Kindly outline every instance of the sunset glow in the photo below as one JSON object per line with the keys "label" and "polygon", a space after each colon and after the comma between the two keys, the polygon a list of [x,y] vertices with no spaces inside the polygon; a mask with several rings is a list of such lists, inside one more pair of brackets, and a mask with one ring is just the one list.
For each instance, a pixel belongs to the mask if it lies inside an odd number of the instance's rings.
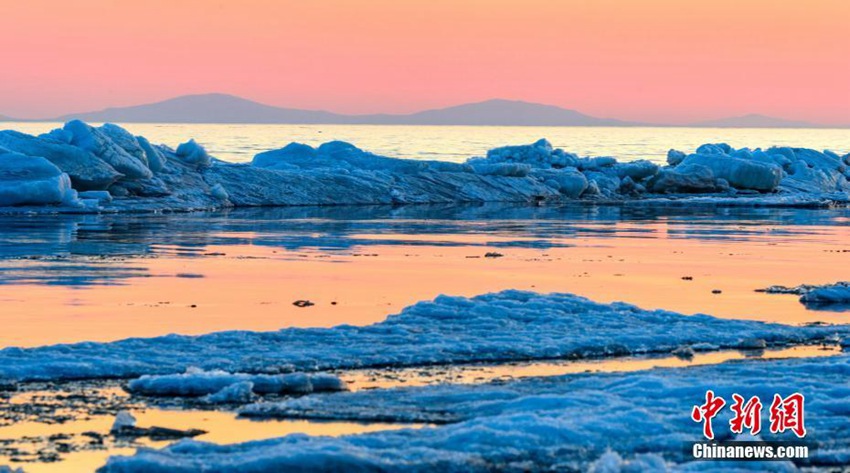
{"label": "sunset glow", "polygon": [[506,0],[351,1],[343,0],[292,1],[250,0],[243,1],[165,0],[136,1],[82,0],[71,3],[37,0],[5,3],[0,21],[4,63],[0,92],[0,114],[23,118],[47,117],[77,111],[138,104],[190,93],[227,92],[277,106],[330,110],[347,113],[408,112],[498,97],[548,103],[597,115],[652,122],[686,122],[752,113],[831,124],[850,124],[850,36],[845,32],[850,6],[845,0],[814,0],[806,2],[707,0],[586,1]]}

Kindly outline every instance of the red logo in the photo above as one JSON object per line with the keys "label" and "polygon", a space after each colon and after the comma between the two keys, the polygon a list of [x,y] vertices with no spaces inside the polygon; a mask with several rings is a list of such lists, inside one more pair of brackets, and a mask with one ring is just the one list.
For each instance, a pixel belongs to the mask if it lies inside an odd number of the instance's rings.
{"label": "red logo", "polygon": [[803,395],[799,393],[794,393],[783,399],[780,395],[776,394],[770,407],[770,431],[773,433],[781,433],[790,430],[799,438],[806,436],[806,429],[804,423],[804,404],[805,400]]}
{"label": "red logo", "polygon": [[[791,431],[799,438],[803,438],[806,434],[804,411],[805,397],[799,393],[794,393],[784,398],[776,393],[769,408],[770,433],[777,434]],[[752,435],[757,435],[761,430],[761,412],[764,406],[758,396],[752,396],[747,400],[739,394],[732,394],[733,403],[729,406],[734,416],[729,421],[731,433],[742,434],[746,428]],[[712,390],[707,390],[704,404],[693,406],[691,414],[692,421],[703,423],[703,435],[710,440],[714,440],[714,433],[712,421],[721,411],[726,404],[725,400],[721,397],[716,396]]]}
{"label": "red logo", "polygon": [[704,404],[699,406],[694,406],[692,410],[691,417],[695,422],[703,422],[703,432],[705,437],[709,439],[714,439],[714,435],[712,425],[712,419],[716,416],[726,403],[725,400],[719,397],[715,397],[713,391],[709,390],[706,393],[706,399]]}
{"label": "red logo", "polygon": [[743,433],[744,428],[748,429],[752,435],[758,434],[761,430],[761,416],[762,404],[760,400],[757,396],[752,396],[745,404],[743,397],[737,394],[732,395],[734,403],[730,406],[735,416],[730,420],[730,428],[731,432],[739,434]]}

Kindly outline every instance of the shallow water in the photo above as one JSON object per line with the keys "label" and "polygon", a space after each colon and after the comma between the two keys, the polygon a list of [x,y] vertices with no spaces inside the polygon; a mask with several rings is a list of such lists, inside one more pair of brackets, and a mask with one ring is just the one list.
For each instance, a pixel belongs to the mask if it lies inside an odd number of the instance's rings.
{"label": "shallow water", "polygon": [[761,350],[727,350],[695,353],[693,357],[679,357],[671,355],[630,356],[600,359],[517,362],[497,364],[443,365],[421,367],[377,370],[373,369],[355,370],[341,373],[341,377],[352,391],[368,389],[379,389],[440,384],[475,384],[524,378],[560,376],[568,374],[630,372],[660,368],[680,368],[716,364],[745,359],[779,359],[833,356],[842,353],[841,347],[833,345],[805,345],[785,348]]}
{"label": "shallow water", "polygon": [[[767,286],[827,283],[845,279],[850,250],[849,210],[743,209],[661,209],[579,206],[540,208],[498,205],[436,206],[248,209],[225,212],[166,215],[38,216],[2,217],[0,228],[0,300],[4,330],[0,332],[0,346],[32,346],[89,340],[102,341],[176,333],[199,334],[228,329],[273,330],[289,326],[326,327],[345,323],[359,325],[377,322],[411,304],[443,294],[471,296],[506,289],[575,293],[601,302],[626,301],[642,307],[798,324],[820,321],[850,323],[850,314],[838,308],[807,309],[792,295],[771,295],[754,291]],[[316,305],[300,308],[292,303],[306,299]]]}
{"label": "shallow water", "polygon": [[[726,142],[735,147],[768,147],[776,145],[829,149],[842,154],[850,151],[850,129],[728,129],[706,128],[598,127],[494,127],[432,126],[325,125],[240,125],[218,124],[124,124],[134,134],[146,136],[153,143],[162,143],[173,147],[193,137],[215,156],[228,161],[249,162],[257,153],[282,147],[293,141],[314,145],[335,140],[348,141],[368,151],[392,157],[462,161],[472,156],[484,155],[488,149],[506,145],[531,143],[541,138],[548,138],[554,146],[585,156],[614,156],[622,160],[647,159],[663,163],[670,148],[689,152],[704,143]],[[13,129],[32,134],[40,134],[63,125],[59,123],[0,122],[0,129]]]}

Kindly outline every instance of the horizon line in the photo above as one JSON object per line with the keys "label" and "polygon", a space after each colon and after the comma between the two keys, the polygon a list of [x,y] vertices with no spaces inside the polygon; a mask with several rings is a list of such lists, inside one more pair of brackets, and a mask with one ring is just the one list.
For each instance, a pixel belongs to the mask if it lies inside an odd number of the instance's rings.
{"label": "horizon line", "polygon": [[[226,92],[205,92],[184,94],[153,101],[133,105],[111,106],[95,110],[68,113],[53,117],[35,118],[21,118],[0,114],[0,123],[39,123],[62,122],[75,119],[79,115],[95,114],[125,109],[163,104],[172,101],[186,98],[219,96],[251,103],[261,106],[292,111],[329,114],[344,118],[392,117],[404,118],[423,113],[471,105],[477,105],[493,102],[506,102],[553,108],[583,115],[589,119],[615,121],[621,124],[534,125],[515,124],[509,125],[418,124],[390,123],[322,123],[318,122],[304,123],[278,123],[282,124],[337,125],[419,126],[505,126],[604,127],[711,128],[782,128],[843,129],[850,128],[850,124],[841,124],[825,123],[781,117],[755,112],[704,119],[692,122],[680,123],[661,123],[625,120],[611,117],[599,117],[587,114],[579,110],[551,104],[520,99],[509,99],[498,97],[424,109],[407,113],[389,113],[385,112],[354,114],[337,112],[324,109],[296,108],[270,104]],[[786,125],[760,126],[712,125],[713,122],[748,118],[753,117],[790,122]],[[238,122],[213,121],[207,122],[190,121],[132,120],[124,123],[222,124],[261,124],[252,121]],[[277,124],[273,122],[264,122],[262,124]]]}

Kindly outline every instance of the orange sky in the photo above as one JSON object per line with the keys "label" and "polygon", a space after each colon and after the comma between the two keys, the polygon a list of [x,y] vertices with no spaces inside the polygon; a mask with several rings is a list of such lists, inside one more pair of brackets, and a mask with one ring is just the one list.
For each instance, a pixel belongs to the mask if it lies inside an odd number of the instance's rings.
{"label": "orange sky", "polygon": [[850,124],[850,0],[421,0],[121,0],[29,1],[0,0],[0,45],[0,114],[29,118],[154,101],[188,93],[225,92],[276,105],[353,113],[406,112],[498,97],[556,104],[599,116],[659,122],[682,122],[755,112],[825,123]]}

